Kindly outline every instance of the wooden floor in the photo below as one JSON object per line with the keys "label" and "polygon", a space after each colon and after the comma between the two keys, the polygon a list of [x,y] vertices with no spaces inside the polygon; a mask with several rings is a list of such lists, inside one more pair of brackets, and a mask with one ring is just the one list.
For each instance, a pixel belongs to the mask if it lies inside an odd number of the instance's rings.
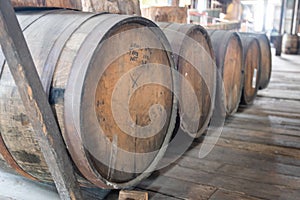
{"label": "wooden floor", "polygon": [[[198,158],[201,141],[195,141],[186,153],[172,165],[154,173],[151,177],[140,184],[134,189],[149,192],[150,199],[189,199],[193,200],[202,199],[247,199],[251,200],[260,199],[289,199],[293,200],[300,199],[300,56],[282,55],[282,57],[273,57],[273,74],[269,88],[260,92],[253,106],[246,108],[240,108],[237,114],[227,120],[220,138],[213,150],[203,159]],[[22,179],[13,175],[9,178],[14,181],[8,182],[7,174],[0,172],[0,199],[39,199],[33,192],[31,198],[19,198],[24,197],[29,189],[35,183],[24,184]],[[44,185],[35,188],[39,194],[48,195],[49,199],[59,199],[54,189],[46,190]],[[118,199],[118,191],[112,191],[105,199]],[[16,191],[20,192],[20,196],[15,195]],[[14,195],[9,191],[13,191]]]}

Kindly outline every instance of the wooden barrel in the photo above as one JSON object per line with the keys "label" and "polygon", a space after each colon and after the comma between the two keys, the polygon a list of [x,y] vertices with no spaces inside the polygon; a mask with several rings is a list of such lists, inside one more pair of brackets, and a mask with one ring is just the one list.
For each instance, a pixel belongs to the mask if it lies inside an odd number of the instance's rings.
{"label": "wooden barrel", "polygon": [[[164,147],[168,142],[174,129],[176,118],[176,102],[172,92],[173,88],[172,71],[174,64],[170,51],[171,47],[162,31],[152,22],[141,17],[134,17],[111,14],[94,14],[63,10],[54,11],[28,12],[16,13],[19,20],[45,90],[49,97],[49,101],[57,118],[65,142],[71,157],[82,176],[95,185],[104,188],[122,188],[135,185],[152,172],[165,151]],[[0,53],[1,76],[0,83],[0,127],[2,143],[0,143],[1,154],[5,154],[4,158],[13,168],[21,170],[28,175],[42,181],[52,181],[49,171],[34,135],[34,131],[28,119],[18,91],[9,69]]]}
{"label": "wooden barrel", "polygon": [[298,36],[296,35],[288,34],[284,34],[282,40],[282,52],[288,54],[297,54],[298,52]]}
{"label": "wooden barrel", "polygon": [[272,70],[272,58],[271,51],[270,42],[266,34],[262,33],[247,33],[251,35],[258,39],[260,48],[261,62],[261,68],[259,85],[259,89],[263,89],[267,88],[271,78]]}
{"label": "wooden barrel", "polygon": [[[210,39],[206,31],[202,26],[185,24],[185,25],[174,23],[158,23],[158,24],[165,34],[171,44],[176,64],[181,78],[178,81],[180,90],[179,105],[179,114],[181,121],[180,125],[182,129],[193,137],[199,137],[207,127],[212,116],[212,112],[214,107],[216,80],[216,69],[214,61],[214,55]],[[191,85],[192,89],[189,93],[187,84]]]}
{"label": "wooden barrel", "polygon": [[[218,83],[217,92],[216,107],[219,106],[219,112],[223,111],[222,110],[222,105],[224,105],[224,111],[227,116],[234,114],[237,110],[240,102],[242,88],[243,78],[243,63],[242,46],[241,41],[237,33],[228,31],[220,30],[208,30],[212,43],[216,58],[216,64],[218,68]],[[224,87],[224,95],[222,92]],[[219,114],[222,115],[222,113]]]}
{"label": "wooden barrel", "polygon": [[246,105],[252,104],[254,100],[256,97],[260,82],[261,66],[261,51],[258,39],[257,39],[246,34],[238,34],[240,35],[243,47],[244,72],[244,80],[242,96],[241,100],[241,104]]}

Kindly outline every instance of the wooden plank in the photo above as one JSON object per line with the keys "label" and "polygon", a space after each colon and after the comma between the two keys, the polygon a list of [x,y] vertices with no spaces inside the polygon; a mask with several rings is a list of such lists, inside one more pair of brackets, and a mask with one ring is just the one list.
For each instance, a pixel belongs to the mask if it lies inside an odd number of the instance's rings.
{"label": "wooden plank", "polygon": [[82,9],[81,4],[81,0],[42,0],[44,1],[38,0],[11,0],[13,6],[16,7],[51,7],[68,8],[80,10]]}
{"label": "wooden plank", "polygon": [[0,1],[0,40],[2,49],[19,90],[24,104],[26,108],[32,125],[36,131],[36,135],[49,168],[60,195],[61,199],[81,199],[81,192],[74,174],[73,168],[61,136],[59,129],[44,91],[33,61],[13,9],[10,1]]}
{"label": "wooden plank", "polygon": [[280,113],[284,113],[287,115],[300,114],[300,106],[300,102],[296,100],[291,100],[277,99],[261,97],[257,97],[254,104],[252,106],[248,107],[242,107],[241,105],[238,112],[242,112],[246,109],[249,113],[250,112],[254,110],[259,110],[261,111],[256,113],[259,113],[267,111],[271,111]]}
{"label": "wooden plank", "polygon": [[[190,150],[185,154],[184,158],[189,157],[191,158],[187,161],[194,164],[185,164],[180,166],[188,168],[190,165],[192,169],[200,169],[209,172],[216,170],[219,168],[217,165],[210,165],[204,168],[202,163],[207,163],[207,161],[212,161],[220,164],[220,166],[227,163],[232,165],[248,167],[251,166],[256,169],[267,171],[275,171],[280,174],[291,175],[295,176],[300,177],[300,162],[299,160],[287,157],[260,154],[256,152],[251,152],[246,150],[240,149],[235,149],[227,147],[215,146],[213,150],[203,159],[199,159],[198,154],[199,156],[199,149],[200,148],[196,147]],[[198,165],[196,164],[201,163]]]}
{"label": "wooden plank", "polygon": [[287,125],[295,126],[296,127],[300,127],[300,118],[299,118],[295,115],[293,115],[293,117],[286,116],[270,115],[271,114],[261,112],[260,114],[252,114],[242,113],[238,113],[233,117],[236,118],[243,119],[254,122],[258,122],[270,124]]}
{"label": "wooden plank", "polygon": [[[139,191],[145,191],[143,192],[147,191],[149,196],[149,199],[152,200],[178,200],[179,198],[169,196],[165,195],[155,192],[145,190],[137,189]],[[105,200],[114,200],[118,199],[119,193],[119,191],[117,190],[113,190],[112,192],[107,195],[104,199]]]}
{"label": "wooden plank", "polygon": [[[224,148],[216,146],[212,152],[208,156],[203,159],[200,159],[194,156],[198,152],[196,151],[190,152],[186,155],[179,161],[177,163],[178,166],[191,169],[207,172],[214,172],[219,170],[222,166],[226,165],[230,165],[247,168],[251,167],[256,170],[261,171],[269,172],[271,171],[278,174],[287,175],[296,177],[300,177],[300,166],[296,166],[291,164],[282,162],[279,159],[279,163],[275,158],[246,151],[244,150],[237,150],[228,148]],[[277,162],[274,164],[275,160]]]}
{"label": "wooden plank", "polygon": [[236,192],[223,189],[219,189],[208,199],[211,200],[220,200],[218,199],[227,200],[234,200],[238,199],[247,200],[258,200],[262,198],[259,198],[253,197],[243,194],[245,193]]}
{"label": "wooden plank", "polygon": [[252,169],[251,166],[247,167],[241,167],[230,165],[225,165],[219,169],[218,168],[218,173],[219,173],[233,177],[246,179],[249,180],[257,182],[262,183],[273,185],[280,185],[296,190],[300,190],[300,177],[291,176],[287,175],[282,175],[275,172],[277,171],[273,172],[271,169],[269,172],[257,170],[258,169]]}
{"label": "wooden plank", "polygon": [[[228,140],[221,138],[220,138],[217,143],[216,145],[224,147],[229,147],[235,149],[243,149],[249,151],[256,152],[260,154],[270,155],[279,156],[285,156],[290,158],[299,159],[300,161],[300,149],[297,149],[282,147],[275,146],[248,142],[233,140]],[[210,140],[214,141],[214,139],[212,138],[206,138],[208,144]]]}
{"label": "wooden plank", "polygon": [[278,89],[276,90],[274,89],[270,91],[271,90],[265,89],[267,90],[261,91],[258,95],[258,97],[270,97],[279,99],[294,100],[300,100],[300,91],[295,91],[295,93],[292,93],[288,91],[284,90],[278,90]]}
{"label": "wooden plank", "polygon": [[[255,130],[270,131],[274,131],[274,132],[279,134],[283,134],[291,132],[292,135],[294,131],[295,132],[299,132],[299,127],[296,125],[280,124],[280,120],[279,122],[276,122],[276,119],[278,118],[270,116],[270,118],[272,118],[269,122],[251,121],[246,119],[238,118],[232,118],[229,122],[229,119],[226,123],[225,126],[232,127],[237,127],[243,129]],[[253,127],[253,125],[256,125],[256,127]],[[297,134],[295,134],[293,135],[297,136]]]}
{"label": "wooden plank", "polygon": [[241,141],[245,141],[262,144],[277,146],[281,147],[294,148],[299,148],[300,150],[300,137],[298,136],[283,135],[279,134],[275,134],[271,132],[259,131],[248,130],[236,128],[224,127],[221,136],[222,138],[232,140],[230,139]]}
{"label": "wooden plank", "polygon": [[139,0],[129,0],[131,1],[125,0],[127,1],[121,0],[112,0],[114,1],[108,0],[100,0],[102,1],[96,0],[81,0],[82,5],[82,9],[83,11],[96,12],[107,12],[119,14],[124,14],[131,15],[135,14],[140,16],[141,15],[140,2]]}
{"label": "wooden plank", "polygon": [[[286,118],[291,119],[300,119],[300,113],[293,113],[282,110],[278,111],[275,110],[275,111],[267,109],[261,108],[261,109],[253,107],[251,107],[251,109],[244,108],[240,108],[238,112],[239,113],[254,115],[266,117],[273,116]],[[294,109],[295,111],[295,108]]]}
{"label": "wooden plank", "polygon": [[121,190],[119,193],[119,198],[117,199],[122,200],[129,200],[127,199],[134,200],[148,200],[148,193],[146,192],[137,191]]}
{"label": "wooden plank", "polygon": [[201,184],[197,184],[186,181],[184,181],[173,178],[162,176],[159,175],[161,174],[154,174],[149,178],[141,183],[137,186],[138,188],[151,191],[160,193],[165,195],[172,196],[178,198],[185,199],[202,200],[207,199],[216,191],[216,187]]}
{"label": "wooden plank", "polygon": [[159,22],[167,22],[184,23],[182,24],[187,23],[187,7],[167,6],[164,6],[160,7],[153,7],[143,8],[142,11],[142,16],[154,21]]}
{"label": "wooden plank", "polygon": [[167,170],[163,173],[163,176],[171,177],[180,180],[182,180],[198,184],[207,184],[233,191],[238,191],[257,198],[276,199],[297,199],[300,195],[300,190],[296,190],[279,185],[275,185],[267,184],[241,178],[231,177],[230,175],[226,175],[221,173],[208,173],[200,171],[189,169],[184,168],[176,166],[171,169]]}

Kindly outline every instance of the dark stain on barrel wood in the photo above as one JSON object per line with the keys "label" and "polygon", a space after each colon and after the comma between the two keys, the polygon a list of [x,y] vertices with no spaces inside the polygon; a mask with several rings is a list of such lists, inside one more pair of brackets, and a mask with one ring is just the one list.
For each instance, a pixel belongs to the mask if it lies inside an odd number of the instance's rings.
{"label": "dark stain on barrel wood", "polygon": [[37,156],[34,154],[29,154],[28,152],[24,151],[19,151],[15,152],[11,152],[15,154],[16,159],[22,162],[31,163],[40,163],[41,161],[38,156]]}
{"label": "dark stain on barrel wood", "polygon": [[65,89],[59,88],[51,88],[51,92],[49,96],[49,103],[52,105],[58,104],[63,102],[64,101],[64,97]]}
{"label": "dark stain on barrel wood", "polygon": [[17,122],[21,122],[22,126],[25,126],[29,124],[30,122],[28,116],[23,113],[21,113],[18,115],[13,116],[13,120],[16,120]]}

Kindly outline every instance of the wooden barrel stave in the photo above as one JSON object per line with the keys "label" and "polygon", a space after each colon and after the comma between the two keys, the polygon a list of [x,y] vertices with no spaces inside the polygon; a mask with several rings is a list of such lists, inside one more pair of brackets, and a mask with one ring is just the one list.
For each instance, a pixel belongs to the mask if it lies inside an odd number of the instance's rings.
{"label": "wooden barrel stave", "polygon": [[228,31],[220,30],[207,30],[211,38],[213,47],[215,53],[216,59],[216,64],[218,68],[218,83],[216,103],[216,107],[218,108],[219,115],[233,115],[237,110],[239,105],[242,92],[243,76],[243,63],[242,46],[241,41],[237,34],[238,33]]}
{"label": "wooden barrel stave", "polygon": [[[137,38],[141,41],[136,42],[144,43],[141,49],[146,49],[147,42],[154,42],[161,47],[161,51],[154,51],[147,62],[155,62],[157,57],[157,62],[168,66],[169,74],[162,74],[169,77],[169,87],[172,88],[172,78],[170,69],[173,65],[169,52],[164,50],[169,48],[168,43],[161,31],[151,22],[142,18],[113,15],[106,14],[95,16],[85,21],[79,26],[65,43],[57,61],[53,61],[52,65],[56,66],[53,76],[50,94],[50,103],[52,103],[62,132],[71,155],[76,165],[83,175],[97,186],[105,188],[115,187],[127,187],[135,184],[147,176],[154,168],[164,151],[161,147],[167,143],[171,135],[175,120],[174,111],[175,103],[171,92],[164,88],[159,86],[147,88],[150,91],[156,91],[164,94],[154,103],[164,102],[168,114],[166,123],[162,131],[151,139],[139,139],[135,137],[127,137],[119,129],[120,138],[125,141],[116,144],[122,148],[126,149],[126,145],[134,145],[135,148],[128,149],[138,153],[146,143],[148,147],[145,151],[159,150],[156,153],[141,160],[138,156],[131,158],[117,157],[117,165],[121,165],[126,164],[130,167],[136,165],[140,165],[140,170],[136,174],[132,172],[127,173],[121,172],[120,180],[118,172],[112,172],[108,175],[107,169],[102,170],[101,165],[94,162],[80,141],[74,147],[73,141],[77,141],[90,136],[84,136],[85,130],[80,137],[73,132],[64,127],[69,126],[73,121],[66,122],[65,107],[71,102],[66,102],[66,96],[65,91],[74,84],[68,81],[75,68],[81,67],[86,67],[86,73],[90,74],[87,69],[91,68],[90,63],[86,66],[81,66],[78,59],[75,61],[88,38],[96,28],[100,31],[97,40],[103,42],[101,37],[109,37],[108,33],[113,34],[117,34],[117,25],[125,28],[118,30],[121,32],[126,30],[127,25],[129,30],[133,30],[137,27],[152,27],[156,29],[146,29],[147,35],[152,39],[146,40],[136,31]],[[43,181],[50,181],[51,179],[34,136],[33,131],[29,123],[26,119],[24,108],[20,99],[15,85],[7,67],[4,67],[3,73],[0,81],[1,93],[1,113],[9,114],[6,120],[1,118],[1,123],[6,125],[11,123],[11,132],[17,130],[14,137],[26,144],[20,146],[28,145],[25,149],[19,149],[14,151],[16,156],[19,152],[28,153],[29,156],[21,156],[26,161],[18,160],[21,157],[15,158],[19,165],[29,170],[31,174]],[[40,45],[35,46],[35,40],[29,39],[29,47],[37,64],[37,69],[42,77],[44,73],[49,74],[48,70],[44,71],[50,52],[55,51],[58,45],[49,45],[51,40],[54,42],[59,40],[64,41],[56,35],[48,41],[45,51],[42,51],[44,45]],[[148,105],[142,113],[137,111],[135,117],[137,121],[144,118],[148,119],[148,109],[153,101],[148,101]],[[74,17],[71,11],[67,11],[72,19],[68,23],[66,19],[65,27],[69,27],[75,19],[77,15],[91,15],[74,12]],[[86,47],[94,45],[96,51],[91,54],[94,57],[101,56],[102,51],[99,50],[98,43],[94,43],[90,42]],[[146,61],[140,60],[134,63],[128,62],[127,70],[134,68]],[[109,155],[112,151],[106,143],[107,147],[96,149],[102,151]],[[39,24],[40,18],[30,26],[47,26],[48,23],[43,24]],[[119,59],[111,68],[117,68],[121,63]],[[1,130],[2,135],[8,136],[8,130]],[[96,100],[88,99],[87,98],[89,107]],[[128,52],[130,48],[129,39],[125,46]],[[81,155],[75,155],[76,149],[81,149]],[[25,35],[31,32],[34,36],[34,30],[26,30]],[[46,30],[43,34],[35,37],[42,37],[48,34]],[[154,96],[150,93],[150,95],[144,95],[146,99]],[[62,25],[52,26],[59,30]],[[80,120],[77,124],[81,124],[80,116],[74,117]],[[98,68],[97,62],[95,63],[93,69]],[[17,115],[18,119],[13,120],[13,115]],[[120,72],[115,70],[110,76]],[[108,138],[114,138],[108,134],[111,134],[106,132]],[[123,59],[128,58],[128,54],[125,54]],[[101,93],[101,89],[98,89],[97,95]],[[147,173],[142,173],[147,167]],[[66,140],[70,138],[76,138],[69,141]],[[63,32],[57,35],[64,35],[64,30]],[[81,115],[84,110],[82,110],[78,115]],[[86,55],[81,53],[84,59]],[[12,103],[8,106],[7,101]],[[139,92],[144,93],[146,89]],[[50,46],[50,51],[46,50]],[[143,104],[143,102],[138,102],[138,104]],[[49,83],[49,79],[45,82]],[[147,122],[142,122],[143,125]]]}
{"label": "wooden barrel stave", "polygon": [[[185,25],[173,23],[157,23],[166,35],[170,42],[173,50],[175,63],[180,75],[185,78],[179,82],[180,94],[179,114],[181,121],[181,129],[188,133],[193,137],[200,137],[206,129],[211,118],[214,106],[216,83],[216,70],[214,60],[214,55],[210,39],[205,29],[198,25]],[[190,96],[185,96],[184,94],[186,89],[184,85],[181,81],[186,81],[192,86],[193,92],[196,96],[200,114],[197,115],[195,106],[197,106]],[[198,123],[196,125],[191,125],[191,119],[197,119]]]}

